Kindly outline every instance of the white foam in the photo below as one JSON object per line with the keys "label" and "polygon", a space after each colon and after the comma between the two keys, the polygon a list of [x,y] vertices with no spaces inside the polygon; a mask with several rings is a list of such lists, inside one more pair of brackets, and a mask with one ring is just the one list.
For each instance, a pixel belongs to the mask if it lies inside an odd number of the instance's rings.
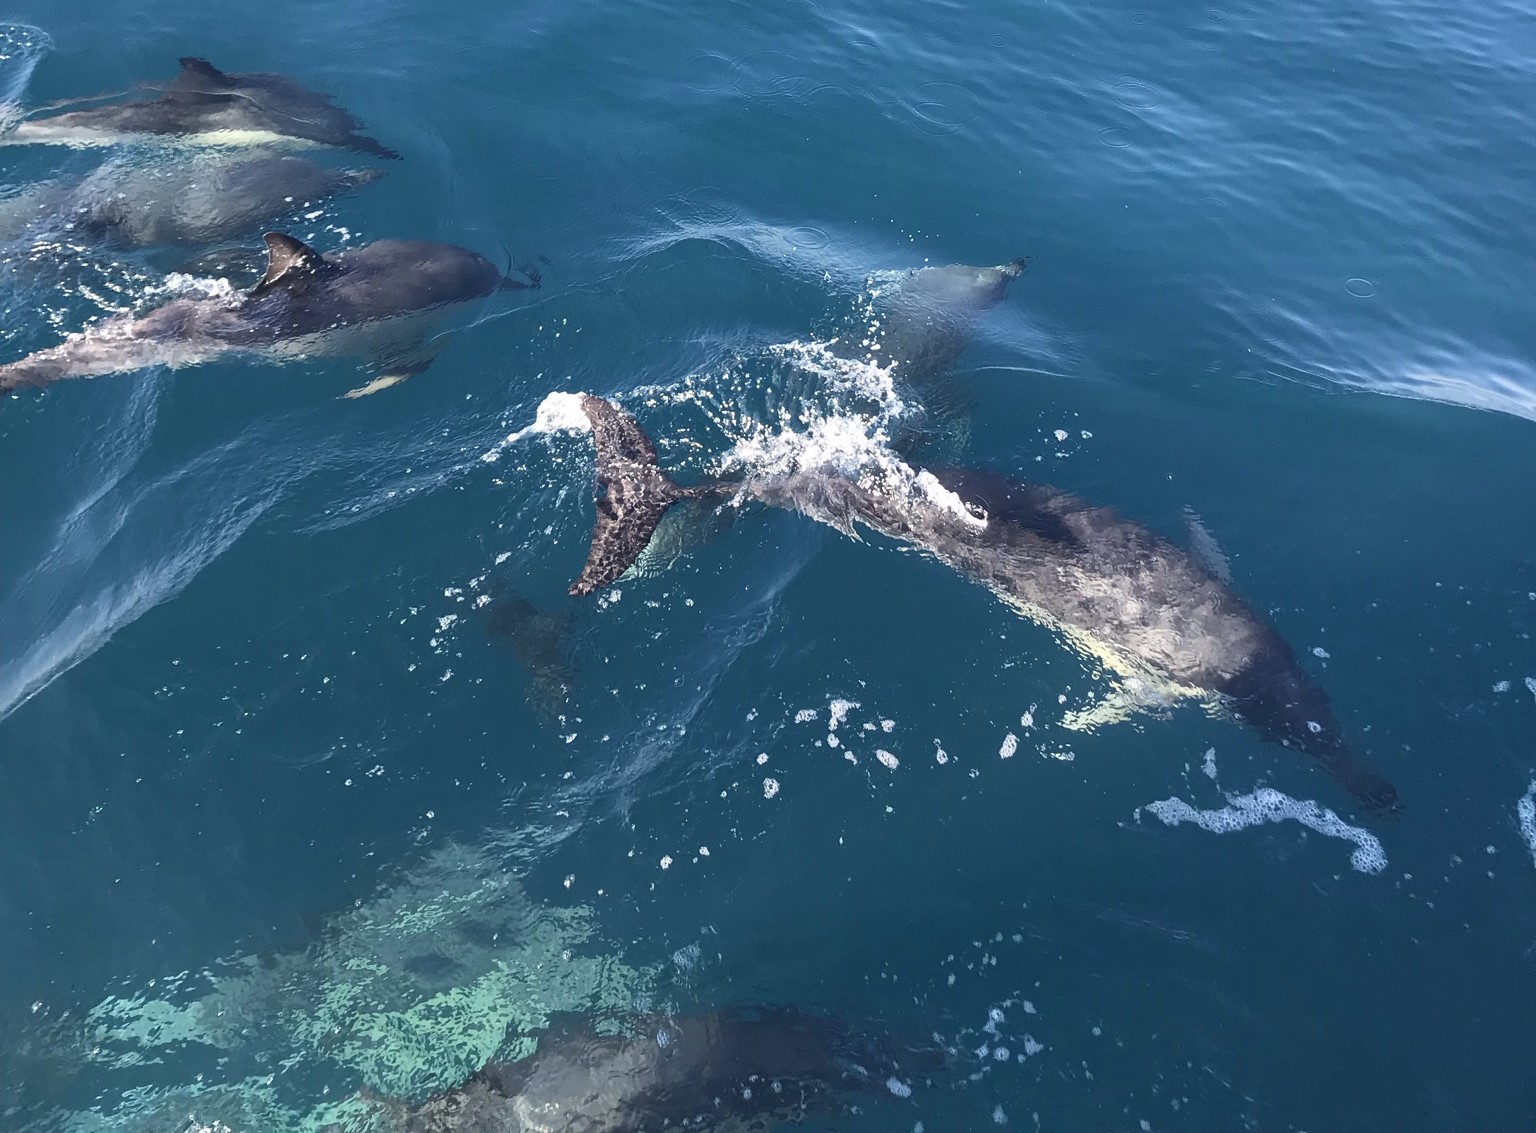
{"label": "white foam", "polygon": [[861,703],[839,698],[833,698],[829,704],[829,731],[834,731],[846,721],[849,713],[852,709],[860,707]]}
{"label": "white foam", "polygon": [[875,753],[877,759],[885,766],[889,769],[894,770],[899,766],[899,758],[892,753],[883,749],[877,749]]}
{"label": "white foam", "polygon": [[906,1098],[911,1096],[912,1090],[910,1085],[893,1076],[887,1079],[886,1086],[890,1093],[897,1097]]}
{"label": "white foam", "polygon": [[1357,848],[1351,853],[1351,866],[1359,872],[1378,874],[1387,866],[1387,857],[1379,840],[1369,830],[1346,823],[1332,811],[1311,800],[1298,800],[1273,788],[1260,788],[1247,795],[1227,796],[1228,806],[1219,809],[1201,810],[1175,797],[1151,803],[1141,808],[1171,827],[1188,821],[1211,833],[1224,834],[1270,822],[1293,820],[1318,833],[1354,843]]}
{"label": "white foam", "polygon": [[1015,755],[1018,747],[1018,738],[1014,733],[1010,732],[1005,737],[999,750],[999,756],[1003,759],[1009,759]]}
{"label": "white foam", "polygon": [[776,796],[780,789],[780,785],[777,779],[769,777],[763,780],[763,787],[764,797],[770,799]]}
{"label": "white foam", "polygon": [[510,434],[480,458],[488,463],[498,460],[508,447],[530,435],[564,433],[590,433],[591,423],[582,407],[582,399],[586,394],[556,391],[547,395],[537,408],[534,423]]}
{"label": "white foam", "polygon": [[1527,792],[1517,803],[1516,810],[1519,830],[1531,853],[1534,862],[1536,862],[1536,779],[1533,779]]}
{"label": "white foam", "polygon": [[1205,753],[1203,758],[1202,769],[1205,775],[1214,782],[1217,778],[1217,770],[1215,758],[1215,748],[1210,748]]}
{"label": "white foam", "polygon": [[1524,683],[1528,690],[1536,697],[1536,677],[1531,677],[1529,676],[1524,679]]}

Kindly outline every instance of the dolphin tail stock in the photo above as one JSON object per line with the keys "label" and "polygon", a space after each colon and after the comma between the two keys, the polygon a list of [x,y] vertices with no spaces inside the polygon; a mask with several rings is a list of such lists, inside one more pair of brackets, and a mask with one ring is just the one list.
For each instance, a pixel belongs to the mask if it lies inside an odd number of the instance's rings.
{"label": "dolphin tail stock", "polygon": [[581,574],[569,588],[570,595],[583,597],[607,586],[622,576],[643,552],[658,524],[673,504],[683,499],[700,499],[731,492],[731,485],[713,483],[681,488],[661,470],[654,444],[631,415],[603,398],[583,394],[580,404],[591,425],[596,451],[596,520],[589,554]]}

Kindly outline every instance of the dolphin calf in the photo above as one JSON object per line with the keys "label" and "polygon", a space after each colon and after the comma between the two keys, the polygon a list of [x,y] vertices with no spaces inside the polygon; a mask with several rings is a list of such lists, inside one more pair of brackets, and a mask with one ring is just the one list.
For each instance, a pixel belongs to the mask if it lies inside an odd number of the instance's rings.
{"label": "dolphin calf", "polygon": [[202,58],[182,57],[180,73],[170,83],[157,85],[159,97],[31,118],[21,122],[0,138],[4,143],[46,143],[82,146],[107,145],[136,140],[156,140],[205,145],[308,144],[348,148],[384,158],[398,158],[398,154],[359,132],[360,123],[327,96],[307,89],[283,75],[263,73],[224,73]]}
{"label": "dolphin calf", "polygon": [[1053,629],[1080,652],[1100,661],[1134,687],[1145,685],[1228,708],[1267,738],[1316,757],[1343,787],[1370,808],[1395,808],[1396,788],[1350,756],[1325,691],[1298,663],[1292,649],[1269,622],[1194,556],[1133,521],[1056,488],[975,469],[917,469],[892,458],[874,462],[854,476],[839,467],[814,463],[686,487],[677,486],[659,467],[654,445],[632,416],[605,399],[583,394],[581,403],[596,445],[596,523],[587,562],[569,592],[587,595],[619,578],[642,550],[660,519],[675,501],[730,496],[800,512],[848,533],[857,523],[929,554],[984,587],[1022,616]]}
{"label": "dolphin calf", "polygon": [[[736,1008],[689,1015],[632,1020],[629,1035],[601,1034],[583,1025],[544,1039],[534,1054],[515,1062],[491,1062],[462,1084],[412,1107],[395,1102],[383,1102],[399,1133],[639,1133],[680,1128],[768,1128],[770,1123],[797,1121],[814,1112],[835,1112],[839,1093],[899,1092],[907,1087],[901,1065],[890,1054],[833,1019],[785,1008]],[[933,1051],[926,1064],[942,1059]]]}
{"label": "dolphin calf", "polygon": [[232,354],[250,354],[282,361],[317,356],[362,356],[371,359],[380,375],[350,396],[377,391],[427,368],[433,355],[425,333],[456,309],[503,289],[537,287],[539,280],[531,271],[527,281],[509,278],[487,259],[467,249],[436,242],[387,240],[323,256],[290,235],[267,233],[268,266],[260,282],[250,292],[227,299],[178,298],[141,316],[118,315],[68,337],[64,342],[0,367],[0,392],[71,378],[89,377],[162,365],[178,369]]}
{"label": "dolphin calf", "polygon": [[0,240],[81,236],[127,250],[167,245],[214,243],[241,236],[285,214],[316,205],[376,180],[383,172],[372,168],[331,168],[295,155],[267,154],[247,156],[213,151],[152,162],[124,158],[110,161],[80,180],[39,184],[0,201]]}

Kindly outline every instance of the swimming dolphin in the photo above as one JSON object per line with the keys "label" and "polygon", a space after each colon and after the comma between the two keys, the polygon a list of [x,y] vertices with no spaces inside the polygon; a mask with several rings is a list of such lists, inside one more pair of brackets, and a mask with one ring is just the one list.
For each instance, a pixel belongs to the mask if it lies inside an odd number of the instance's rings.
{"label": "swimming dolphin", "polygon": [[731,496],[798,511],[847,533],[857,523],[927,553],[988,589],[1019,614],[1053,629],[1082,653],[1101,661],[1131,684],[1162,688],[1171,695],[1196,698],[1228,708],[1272,740],[1315,756],[1341,785],[1369,808],[1395,808],[1396,788],[1350,756],[1324,689],[1299,665],[1292,649],[1264,617],[1190,554],[1139,524],[1055,488],[975,469],[920,470],[890,458],[856,475],[817,464],[774,473],[749,473],[737,480],[679,487],[659,468],[654,446],[633,417],[605,399],[582,395],[596,445],[597,517],[588,560],[569,592],[586,596],[618,579],[639,554],[662,515],[678,500]]}
{"label": "swimming dolphin", "polygon": [[283,75],[260,73],[224,73],[202,58],[182,57],[180,75],[160,88],[160,97],[27,119],[0,138],[4,143],[48,143],[81,146],[108,145],[135,140],[159,140],[201,145],[314,144],[348,148],[384,158],[398,158],[398,154],[359,132],[360,123],[327,96],[305,88]]}
{"label": "swimming dolphin", "polygon": [[0,367],[0,393],[68,378],[89,377],[159,365],[177,368],[200,364],[229,354],[252,354],[277,360],[324,356],[363,356],[371,359],[381,375],[349,395],[371,393],[426,369],[433,357],[425,332],[454,310],[501,289],[537,287],[538,275],[529,272],[529,281],[506,278],[492,262],[467,249],[437,242],[386,240],[324,256],[284,233],[267,233],[267,272],[251,292],[229,299],[176,299],[142,316],[118,315],[71,336],[62,343]]}
{"label": "swimming dolphin", "polygon": [[[385,1102],[399,1133],[637,1133],[682,1128],[769,1128],[768,1122],[798,1121],[811,1112],[835,1110],[839,1092],[887,1091],[887,1080],[901,1081],[902,1065],[873,1043],[857,1038],[837,1020],[785,1008],[737,1008],[697,1014],[632,1020],[629,1035],[600,1034],[583,1025],[543,1040],[534,1054],[515,1062],[491,1062],[462,1084],[413,1107]],[[913,1054],[929,1068],[940,1058],[933,1052]]]}
{"label": "swimming dolphin", "polygon": [[1023,273],[1029,261],[1025,257],[994,266],[951,265],[928,267],[907,272],[894,279],[871,280],[878,329],[868,347],[844,335],[834,347],[840,353],[892,367],[895,384],[908,395],[916,397],[932,417],[950,417],[969,411],[969,390],[957,389],[948,370],[965,350],[977,319],[1006,297],[1009,284]]}
{"label": "swimming dolphin", "polygon": [[[995,266],[952,265],[934,266],[870,278],[874,325],[837,336],[827,344],[834,355],[890,369],[893,387],[905,403],[906,413],[891,426],[891,446],[907,455],[938,439],[944,451],[963,447],[975,398],[969,383],[956,378],[950,369],[965,349],[977,320],[1006,297],[1009,284],[1023,273],[1029,260],[1023,257]],[[654,577],[668,570],[676,561],[726,530],[740,516],[740,508],[720,509],[710,500],[697,500],[669,511],[632,566],[634,576]]]}
{"label": "swimming dolphin", "polygon": [[0,240],[83,237],[124,249],[183,244],[213,243],[241,236],[283,215],[310,208],[379,178],[383,172],[370,168],[332,168],[294,155],[243,156],[211,152],[152,162],[124,158],[108,162],[80,180],[36,185],[0,201]]}
{"label": "swimming dolphin", "polygon": [[507,643],[531,679],[526,699],[540,718],[547,722],[555,721],[574,688],[575,673],[565,654],[570,620],[567,615],[542,612],[523,596],[508,590],[498,581],[491,588],[492,601],[483,612],[484,623],[489,634]]}

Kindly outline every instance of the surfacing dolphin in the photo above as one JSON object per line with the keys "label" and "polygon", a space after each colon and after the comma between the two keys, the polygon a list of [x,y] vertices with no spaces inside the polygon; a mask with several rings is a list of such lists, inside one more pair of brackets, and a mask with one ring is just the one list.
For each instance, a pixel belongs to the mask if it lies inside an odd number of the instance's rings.
{"label": "surfacing dolphin", "polygon": [[243,236],[276,219],[349,192],[383,176],[377,168],[330,168],[300,156],[266,154],[247,156],[212,151],[151,162],[127,157],[110,161],[78,181],[41,183],[0,201],[0,240],[82,237],[126,250],[185,244],[210,244]]}
{"label": "surfacing dolphin", "polygon": [[398,154],[359,132],[360,123],[325,95],[305,88],[286,76],[266,73],[224,73],[202,58],[182,57],[180,74],[168,84],[154,84],[160,97],[26,119],[0,138],[1,143],[48,143],[81,146],[110,145],[133,140],[165,140],[204,145],[315,144],[352,149],[383,158],[398,158]]}
{"label": "surfacing dolphin", "polygon": [[1313,755],[1343,787],[1369,808],[1395,809],[1397,789],[1351,757],[1323,688],[1299,665],[1290,646],[1264,617],[1193,556],[1147,528],[1053,487],[974,469],[917,469],[890,459],[857,476],[817,464],[771,474],[750,472],[737,480],[679,487],[659,467],[654,446],[633,417],[604,398],[581,396],[596,445],[596,523],[588,560],[569,592],[585,596],[617,580],[644,548],[661,517],[678,500],[730,496],[797,511],[846,532],[857,523],[930,554],[968,579],[982,584],[1022,616],[1054,629],[1083,654],[1098,659],[1123,677],[1227,707],[1270,739]]}
{"label": "surfacing dolphin", "polygon": [[[517,1062],[491,1062],[462,1084],[414,1107],[384,1101],[398,1133],[646,1133],[667,1129],[767,1129],[771,1123],[798,1121],[815,1112],[836,1112],[839,1093],[887,1092],[887,1081],[912,1072],[877,1044],[855,1036],[839,1021],[789,1008],[731,1008],[699,1014],[631,1020],[630,1035],[601,1034],[582,1024],[543,1039],[535,1053]],[[942,1064],[942,1054],[933,1050],[912,1055],[926,1070]]]}
{"label": "surfacing dolphin", "polygon": [[[990,267],[958,264],[922,268],[870,278],[872,326],[855,327],[826,344],[835,356],[890,369],[893,388],[904,402],[905,414],[892,424],[892,446],[908,454],[940,438],[944,450],[959,447],[968,431],[975,396],[969,382],[957,378],[951,369],[966,348],[977,320],[1006,297],[1010,283],[1022,274],[1029,260],[1020,258]],[[635,576],[658,576],[687,554],[725,531],[739,515],[739,509],[720,510],[711,500],[694,501],[668,513],[634,565]]]}
{"label": "surfacing dolphin", "polygon": [[969,390],[955,388],[950,370],[966,348],[977,319],[1005,298],[1010,283],[1023,273],[1029,261],[1023,257],[996,266],[946,265],[913,270],[893,279],[883,279],[870,283],[879,330],[870,346],[840,338],[838,352],[892,367],[894,382],[907,396],[915,396],[932,417],[948,417],[969,410]]}
{"label": "surfacing dolphin", "polygon": [[290,235],[267,233],[267,272],[252,291],[226,299],[178,298],[142,316],[119,315],[72,335],[60,344],[0,367],[0,392],[67,379],[131,371],[159,364],[178,369],[236,353],[287,361],[315,356],[363,356],[373,361],[379,376],[350,395],[370,393],[425,370],[433,358],[427,332],[457,309],[502,289],[537,287],[538,276],[530,272],[528,281],[508,278],[490,261],[467,249],[437,242],[386,240],[323,256]]}

